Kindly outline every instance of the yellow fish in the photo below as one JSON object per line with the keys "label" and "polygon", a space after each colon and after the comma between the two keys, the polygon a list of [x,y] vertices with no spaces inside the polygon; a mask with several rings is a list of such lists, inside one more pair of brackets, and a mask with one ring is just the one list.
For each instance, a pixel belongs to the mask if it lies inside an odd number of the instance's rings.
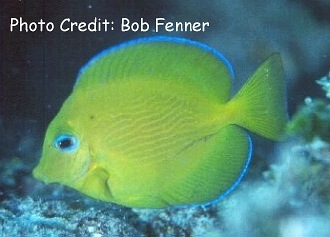
{"label": "yellow fish", "polygon": [[247,170],[252,150],[251,141],[245,129],[270,139],[276,140],[282,138],[286,121],[285,94],[285,85],[281,60],[279,54],[273,54],[263,63],[234,97],[230,99],[233,70],[227,59],[212,48],[201,43],[181,38],[163,37],[153,37],[134,40],[106,50],[93,58],[81,69],[73,91],[47,129],[40,163],[33,171],[33,176],[47,183],[57,182],[68,186],[96,199],[132,207],[145,208],[162,208],[171,206],[209,203],[224,197],[236,187]]}

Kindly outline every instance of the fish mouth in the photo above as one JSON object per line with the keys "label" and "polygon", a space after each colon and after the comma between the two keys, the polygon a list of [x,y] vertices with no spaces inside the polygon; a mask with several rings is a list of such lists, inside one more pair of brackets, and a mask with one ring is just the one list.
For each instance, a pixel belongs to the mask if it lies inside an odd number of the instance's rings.
{"label": "fish mouth", "polygon": [[39,164],[38,166],[37,166],[33,169],[32,174],[34,178],[45,183],[46,184],[54,183],[59,182],[55,180],[50,177],[49,176],[46,172],[42,171],[42,166],[41,168]]}
{"label": "fish mouth", "polygon": [[39,166],[38,166],[34,168],[32,172],[33,177],[37,179],[38,180],[42,180],[43,182],[44,178],[43,180],[43,175],[41,174]]}
{"label": "fish mouth", "polygon": [[39,164],[38,166],[37,166],[33,169],[32,174],[34,178],[43,182],[47,184],[56,182],[57,181],[52,181],[44,172],[43,173]]}

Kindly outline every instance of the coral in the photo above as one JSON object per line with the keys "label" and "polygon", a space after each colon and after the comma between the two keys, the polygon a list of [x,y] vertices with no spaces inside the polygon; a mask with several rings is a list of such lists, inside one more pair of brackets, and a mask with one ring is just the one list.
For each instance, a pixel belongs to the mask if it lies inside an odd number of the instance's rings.
{"label": "coral", "polygon": [[303,145],[298,141],[284,144],[278,156],[277,162],[271,165],[270,169],[263,173],[263,179],[251,180],[245,183],[229,198],[218,204],[219,215],[223,223],[225,236],[328,236],[330,233],[330,214],[329,210],[330,204],[330,167],[322,161],[315,159],[314,154],[321,155],[319,147],[312,144],[308,146]]}
{"label": "coral", "polygon": [[322,78],[316,81],[322,88],[326,93],[327,99],[313,99],[309,97],[305,99],[305,104],[301,106],[297,113],[293,117],[291,121],[288,125],[288,133],[298,135],[302,137],[307,141],[310,141],[317,137],[325,141],[330,142],[330,99],[329,101],[330,93],[330,75]]}
{"label": "coral", "polygon": [[148,236],[160,236],[164,237],[179,236],[203,236],[207,235],[210,236],[210,233],[220,233],[220,228],[216,213],[216,206],[212,205],[207,207],[200,206],[192,207],[172,208],[163,210],[149,210],[133,209],[139,215],[141,219],[147,223]]}
{"label": "coral", "polygon": [[[90,236],[94,237],[103,236],[144,236],[137,230],[133,226],[135,215],[131,212],[115,206],[109,206],[105,208],[96,209],[90,206],[85,203],[56,200],[40,201],[35,201],[29,197],[25,199],[14,199],[1,203],[0,208],[0,236],[66,236],[70,235],[81,236]],[[124,219],[132,220],[131,222],[121,221]]]}
{"label": "coral", "polygon": [[62,199],[58,198],[46,199],[41,200],[36,198],[11,198],[0,203],[0,236],[65,236],[69,235],[82,236],[93,236],[93,237],[106,236],[201,236],[210,232],[217,233],[217,228],[216,212],[215,207],[198,207],[156,210],[148,210],[132,209],[106,203],[97,202],[93,200],[76,196],[70,199],[65,196],[68,194],[62,193]]}

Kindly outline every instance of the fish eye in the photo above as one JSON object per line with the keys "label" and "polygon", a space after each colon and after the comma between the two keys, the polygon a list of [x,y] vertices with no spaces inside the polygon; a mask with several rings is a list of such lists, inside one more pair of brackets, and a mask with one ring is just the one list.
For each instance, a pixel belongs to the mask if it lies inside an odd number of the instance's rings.
{"label": "fish eye", "polygon": [[78,148],[79,144],[79,141],[75,136],[71,135],[61,135],[57,137],[54,142],[54,145],[56,149],[62,152],[70,152],[74,151]]}

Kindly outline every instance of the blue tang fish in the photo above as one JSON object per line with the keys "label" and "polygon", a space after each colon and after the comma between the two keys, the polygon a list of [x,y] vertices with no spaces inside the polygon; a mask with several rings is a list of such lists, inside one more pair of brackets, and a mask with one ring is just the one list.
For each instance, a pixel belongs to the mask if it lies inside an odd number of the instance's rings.
{"label": "blue tang fish", "polygon": [[130,207],[147,208],[161,208],[172,206],[209,203],[224,197],[237,186],[246,172],[251,158],[252,148],[251,140],[245,131],[250,131],[271,140],[278,140],[283,137],[285,125],[287,120],[285,104],[285,85],[281,60],[279,54],[274,54],[264,61],[238,92],[230,99],[233,74],[233,68],[224,56],[212,48],[201,43],[181,38],[163,37],[152,37],[130,41],[106,50],[94,57],[81,70],[73,90],[46,131],[41,160],[33,172],[34,177],[47,183],[59,183],[70,187],[84,194],[97,199]]}

